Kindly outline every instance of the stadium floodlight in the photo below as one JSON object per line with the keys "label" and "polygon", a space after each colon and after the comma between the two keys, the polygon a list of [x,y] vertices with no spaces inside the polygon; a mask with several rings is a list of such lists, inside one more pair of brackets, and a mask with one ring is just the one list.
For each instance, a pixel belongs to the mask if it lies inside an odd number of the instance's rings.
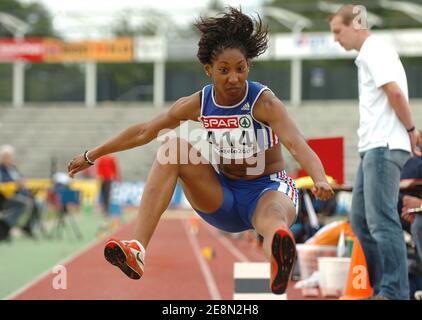
{"label": "stadium floodlight", "polygon": [[[328,3],[325,1],[319,1],[317,4],[318,10],[331,13],[335,13],[343,4],[340,4]],[[369,26],[381,26],[384,24],[383,20],[384,19],[379,16],[375,14],[368,11],[366,11],[367,15],[368,23]]]}
{"label": "stadium floodlight", "polygon": [[422,23],[422,5],[406,1],[398,1],[384,0],[380,0],[379,3],[380,6],[386,9],[388,9],[400,11],[406,14],[415,20],[421,23]]}
{"label": "stadium floodlight", "polygon": [[8,13],[0,12],[0,24],[2,24],[7,30],[13,34],[16,39],[21,39],[23,38],[25,33],[26,33],[30,30],[30,26],[25,22],[16,17],[9,14]]}
{"label": "stadium floodlight", "polygon": [[289,10],[278,7],[268,6],[264,6],[262,9],[262,14],[271,17],[289,29],[293,32],[300,32],[304,28],[310,28],[313,24],[311,20],[304,16]]}

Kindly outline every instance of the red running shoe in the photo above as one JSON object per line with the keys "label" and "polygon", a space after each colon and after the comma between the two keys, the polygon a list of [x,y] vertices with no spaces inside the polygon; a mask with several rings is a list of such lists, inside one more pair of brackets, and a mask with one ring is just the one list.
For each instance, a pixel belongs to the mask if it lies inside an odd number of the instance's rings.
{"label": "red running shoe", "polygon": [[129,278],[137,280],[141,278],[143,274],[144,270],[144,264],[145,250],[141,244],[137,240],[127,241],[121,241],[113,238],[108,240],[105,246],[104,255],[107,261],[112,264],[120,268]]}
{"label": "red running shoe", "polygon": [[286,291],[289,279],[290,279],[296,257],[296,248],[294,236],[288,228],[279,228],[275,233],[272,242],[271,274],[270,285],[271,291],[275,294],[282,294]]}

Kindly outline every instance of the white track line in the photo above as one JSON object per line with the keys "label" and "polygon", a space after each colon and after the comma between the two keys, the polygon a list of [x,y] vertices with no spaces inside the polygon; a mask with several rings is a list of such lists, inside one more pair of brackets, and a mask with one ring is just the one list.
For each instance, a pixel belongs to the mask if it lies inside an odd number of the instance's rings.
{"label": "white track line", "polygon": [[222,298],[217,286],[215,280],[209,267],[207,263],[201,253],[200,247],[197,240],[190,232],[188,228],[187,223],[185,219],[181,220],[186,234],[189,240],[194,252],[199,264],[200,268],[205,279],[205,281],[212,299],[215,300],[221,300]]}
{"label": "white track line", "polygon": [[238,261],[243,262],[250,262],[250,260],[237,248],[225,237],[218,234],[212,227],[205,223],[203,223],[203,224],[208,231],[228,250]]}

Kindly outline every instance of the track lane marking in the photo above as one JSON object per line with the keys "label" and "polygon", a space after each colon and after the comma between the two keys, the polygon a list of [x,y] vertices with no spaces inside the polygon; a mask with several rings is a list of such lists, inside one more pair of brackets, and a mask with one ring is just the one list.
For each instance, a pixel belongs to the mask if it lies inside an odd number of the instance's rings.
{"label": "track lane marking", "polygon": [[183,227],[191,245],[200,267],[201,271],[203,275],[209,292],[213,300],[223,300],[217,286],[215,280],[209,267],[207,263],[201,253],[200,247],[196,238],[190,232],[188,228],[186,220],[181,220]]}

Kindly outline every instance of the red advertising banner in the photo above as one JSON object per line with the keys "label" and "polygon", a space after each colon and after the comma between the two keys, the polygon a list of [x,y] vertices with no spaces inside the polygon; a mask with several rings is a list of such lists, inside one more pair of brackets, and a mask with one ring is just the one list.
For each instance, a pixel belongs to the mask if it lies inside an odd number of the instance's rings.
{"label": "red advertising banner", "polygon": [[45,38],[31,38],[19,40],[8,38],[0,38],[0,62],[11,62],[21,60],[31,62],[57,63],[95,61],[98,62],[111,62],[120,63],[133,61],[133,38],[124,38],[96,41],[88,41],[64,42],[60,40]]}
{"label": "red advertising banner", "polygon": [[12,39],[4,38],[0,40],[0,62],[11,62],[19,60],[34,62],[43,62],[44,46],[44,41],[41,39],[28,39],[18,40]]}

